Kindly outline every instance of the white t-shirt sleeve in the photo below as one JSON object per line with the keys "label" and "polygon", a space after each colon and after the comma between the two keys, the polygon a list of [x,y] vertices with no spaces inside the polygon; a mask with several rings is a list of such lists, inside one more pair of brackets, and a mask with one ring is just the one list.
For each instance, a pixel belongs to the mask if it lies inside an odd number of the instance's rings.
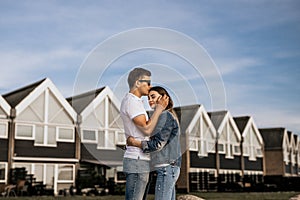
{"label": "white t-shirt sleeve", "polygon": [[135,99],[130,99],[132,100],[128,102],[128,106],[127,110],[128,116],[129,116],[131,120],[132,119],[140,115],[145,115],[146,113],[143,103],[140,103],[142,102]]}

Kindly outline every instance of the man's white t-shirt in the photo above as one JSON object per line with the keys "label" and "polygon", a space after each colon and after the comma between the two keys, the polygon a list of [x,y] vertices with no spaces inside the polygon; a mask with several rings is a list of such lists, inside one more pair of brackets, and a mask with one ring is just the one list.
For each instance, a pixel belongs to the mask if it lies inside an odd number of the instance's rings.
{"label": "man's white t-shirt", "polygon": [[[120,113],[121,117],[123,121],[126,139],[130,136],[131,136],[141,141],[145,140],[149,140],[149,137],[145,136],[143,132],[139,130],[135,124],[134,125],[133,118],[134,118],[140,115],[145,115],[147,122],[148,120],[148,116],[144,107],[143,100],[140,98],[131,93],[127,93],[125,97],[123,99],[121,104]],[[128,158],[146,160],[150,160],[150,155],[148,154],[143,153],[141,149],[137,147],[129,146],[127,146],[124,156],[124,157]]]}

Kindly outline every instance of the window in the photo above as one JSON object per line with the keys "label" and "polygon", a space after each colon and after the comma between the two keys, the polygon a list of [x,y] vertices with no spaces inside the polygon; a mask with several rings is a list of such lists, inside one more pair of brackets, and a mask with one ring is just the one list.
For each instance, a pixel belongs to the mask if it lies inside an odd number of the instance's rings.
{"label": "window", "polygon": [[101,148],[105,148],[105,131],[99,131],[98,134],[98,147]]}
{"label": "window", "polygon": [[218,152],[221,153],[225,153],[224,144],[220,144],[219,142],[218,147]]}
{"label": "window", "polygon": [[0,183],[3,182],[5,182],[6,178],[6,164],[4,163],[0,163]]}
{"label": "window", "polygon": [[43,126],[36,126],[35,137],[35,145],[43,145],[44,143],[44,130]]}
{"label": "window", "polygon": [[86,142],[95,143],[97,142],[97,135],[95,130],[82,130],[82,142]]}
{"label": "window", "polygon": [[262,149],[261,148],[257,148],[256,150],[256,154],[258,157],[262,157],[263,156]]}
{"label": "window", "polygon": [[193,151],[197,151],[198,150],[197,147],[197,139],[193,137],[190,137],[189,140],[189,150]]}
{"label": "window", "polygon": [[240,155],[241,154],[241,150],[239,145],[237,144],[235,145],[233,145],[234,151],[233,150],[234,154],[235,155]]}
{"label": "window", "polygon": [[58,130],[58,141],[70,142],[74,142],[74,129],[72,128],[65,128],[59,127]]}
{"label": "window", "polygon": [[38,181],[42,182],[44,179],[44,165],[42,164],[35,164],[34,167],[34,173],[36,180],[37,181]]}
{"label": "window", "polygon": [[16,139],[33,139],[34,126],[32,125],[17,124],[16,127]]}
{"label": "window", "polygon": [[202,156],[206,156],[207,154],[207,150],[206,141],[205,141],[198,140],[198,146],[199,150],[198,148],[198,154]]}
{"label": "window", "polygon": [[115,133],[116,135],[115,131],[102,130],[98,132],[98,148],[101,149],[105,148],[106,149],[116,149],[115,140]]}
{"label": "window", "polygon": [[211,153],[214,153],[215,151],[215,141],[214,141],[210,140],[212,141],[207,141],[207,149],[208,147],[207,151]]}
{"label": "window", "polygon": [[126,138],[124,132],[117,132],[117,142],[116,140],[117,144],[126,145]]}
{"label": "window", "polygon": [[36,125],[35,138],[35,145],[38,146],[56,146],[56,132],[55,127],[50,127],[42,125]]}
{"label": "window", "polygon": [[58,181],[62,182],[65,181],[72,181],[73,179],[73,166],[71,165],[58,165]]}
{"label": "window", "polygon": [[249,147],[245,145],[243,145],[243,155],[245,156],[249,156]]}
{"label": "window", "polygon": [[0,123],[0,138],[7,138],[7,124],[3,123]]}
{"label": "window", "polygon": [[233,158],[233,145],[229,143],[227,143],[226,146],[226,156],[224,157],[229,158]]}

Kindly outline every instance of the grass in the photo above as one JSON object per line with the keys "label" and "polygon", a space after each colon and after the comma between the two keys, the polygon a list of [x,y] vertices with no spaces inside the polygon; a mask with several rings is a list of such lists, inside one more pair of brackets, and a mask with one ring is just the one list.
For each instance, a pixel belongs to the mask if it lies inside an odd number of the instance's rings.
{"label": "grass", "polygon": [[[267,192],[263,193],[263,192],[258,193],[254,192],[249,193],[243,192],[245,193],[226,193],[210,192],[204,193],[191,193],[189,194],[194,195],[205,199],[206,200],[261,200],[289,200],[290,198],[300,194],[300,192]],[[19,197],[3,198],[3,200],[14,200],[18,199],[27,200],[61,200],[77,200],[81,199],[86,200],[125,200],[124,195],[109,195],[105,196],[98,196],[94,197],[84,196],[69,196],[63,197],[65,196],[51,197],[47,196],[35,197]],[[147,200],[154,200],[154,195],[149,194]]]}

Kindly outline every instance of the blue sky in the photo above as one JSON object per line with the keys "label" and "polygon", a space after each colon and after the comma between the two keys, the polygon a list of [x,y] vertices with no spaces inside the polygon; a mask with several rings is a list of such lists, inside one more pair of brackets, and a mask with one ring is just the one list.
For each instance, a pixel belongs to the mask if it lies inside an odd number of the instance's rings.
{"label": "blue sky", "polygon": [[[251,115],[258,127],[285,127],[295,133],[300,134],[300,87],[297,83],[300,79],[300,2],[296,0],[276,1],[277,0],[237,1],[230,0],[224,1],[203,1],[199,0],[179,1],[108,1],[103,0],[85,1],[32,1],[26,0],[20,1],[0,0],[0,64],[1,68],[0,79],[0,94],[4,94],[25,85],[47,77],[51,79],[64,96],[68,97],[74,94],[74,85],[82,67],[95,47],[107,39],[122,32],[138,28],[149,27],[159,27],[177,31],[193,39],[204,48],[213,61],[221,77],[226,96],[224,109],[228,109],[233,116]],[[196,103],[203,104],[208,111],[214,111],[223,107],[212,105],[211,97],[205,84],[205,77],[196,77],[190,65],[180,58],[167,52],[149,49],[130,53],[122,56],[110,65],[110,69],[96,87],[107,85],[113,88],[121,85],[130,67],[152,63],[156,63],[152,66],[154,83],[163,83],[170,88],[180,105]],[[187,98],[192,86],[195,98]],[[176,77],[185,81],[180,83],[175,81]],[[168,74],[167,69],[172,69],[172,73]],[[86,85],[85,90],[93,89]]]}

